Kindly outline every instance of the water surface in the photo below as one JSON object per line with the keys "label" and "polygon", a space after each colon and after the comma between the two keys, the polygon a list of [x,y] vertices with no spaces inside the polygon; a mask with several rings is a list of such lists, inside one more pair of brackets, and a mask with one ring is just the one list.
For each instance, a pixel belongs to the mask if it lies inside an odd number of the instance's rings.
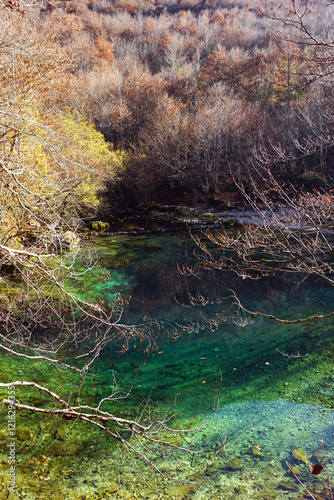
{"label": "water surface", "polygon": [[[126,400],[111,403],[109,408],[128,416],[134,414],[150,396],[156,413],[172,412],[177,415],[176,427],[195,429],[183,439],[176,437],[177,443],[192,450],[206,452],[198,455],[178,454],[154,459],[154,464],[167,474],[185,483],[173,482],[153,473],[148,464],[138,462],[144,475],[136,468],[136,458],[131,458],[108,437],[86,425],[69,423],[22,413],[17,416],[17,428],[30,431],[19,435],[18,498],[52,498],[67,499],[120,498],[139,499],[188,498],[199,500],[239,498],[277,499],[310,498],[290,471],[287,463],[315,497],[331,499],[326,468],[334,479],[333,358],[333,320],[294,325],[284,325],[258,318],[248,324],[220,321],[217,328],[209,328],[209,322],[221,311],[221,305],[190,307],[189,298],[198,294],[215,299],[228,294],[233,288],[246,306],[275,313],[282,317],[305,317],[330,310],[333,304],[333,290],[320,280],[303,280],[301,276],[283,275],[277,278],[251,282],[239,280],[233,274],[203,270],[198,277],[181,275],[178,268],[183,264],[190,266],[194,263],[193,242],[188,235],[165,235],[159,236],[118,236],[98,239],[96,244],[103,269],[86,278],[81,288],[81,294],[109,301],[118,293],[129,299],[122,319],[129,324],[154,321],[161,327],[155,329],[157,348],[148,353],[136,347],[121,355],[117,343],[109,344],[94,367],[91,383],[84,387],[81,394],[91,403],[109,395],[115,388],[129,394]],[[65,388],[72,383],[68,374],[53,370],[43,364],[33,365],[2,357],[0,368],[3,380],[21,376]],[[55,453],[56,432],[60,428],[66,442],[79,444],[72,454]],[[3,414],[2,465],[6,474],[6,419]],[[318,477],[310,473],[309,464],[321,462],[326,467]],[[36,405],[45,403],[45,399],[34,396]]]}

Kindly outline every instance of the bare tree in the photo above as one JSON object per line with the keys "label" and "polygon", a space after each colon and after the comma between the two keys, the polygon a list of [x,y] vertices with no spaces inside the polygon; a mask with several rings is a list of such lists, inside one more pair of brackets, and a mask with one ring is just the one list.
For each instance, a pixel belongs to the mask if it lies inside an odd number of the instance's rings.
{"label": "bare tree", "polygon": [[203,105],[199,108],[194,117],[194,137],[192,147],[192,152],[193,162],[197,173],[198,185],[211,194],[211,197],[215,193],[218,183],[221,178],[229,176],[229,166],[237,156],[240,170],[242,144],[246,141],[242,138],[246,135],[245,128],[247,111],[240,101],[223,86],[225,85],[217,84],[212,87],[211,92]]}
{"label": "bare tree", "polygon": [[[30,364],[42,363],[73,375],[68,387],[53,389],[51,378],[44,386],[33,380],[14,380],[0,383],[1,388],[15,387],[23,389],[19,397],[2,397],[2,405],[9,405],[14,412],[22,410],[45,415],[61,416],[74,422],[83,421],[111,436],[128,450],[145,460],[157,471],[151,456],[164,454],[163,449],[187,451],[186,447],[174,445],[167,437],[175,434],[172,423],[173,415],[165,417],[152,413],[150,400],[133,419],[119,418],[110,409],[110,404],[121,396],[116,388],[95,406],[83,403],[77,396],[84,385],[91,391],[89,376],[94,362],[107,344],[113,341],[120,353],[135,344],[148,351],[155,346],[156,326],[148,324],[134,325],[121,322],[124,305],[119,297],[113,304],[83,297],[78,292],[87,273],[96,267],[96,258],[89,248],[83,245],[80,236],[82,216],[89,214],[96,204],[96,193],[100,186],[96,181],[107,175],[110,168],[110,151],[92,126],[75,113],[69,113],[76,89],[69,75],[70,62],[48,36],[13,8],[8,16],[6,9],[1,13],[0,46],[1,85],[0,104],[0,209],[1,215],[0,238],[0,349],[8,355],[23,359]],[[40,391],[49,397],[49,401],[36,406],[32,391]]]}
{"label": "bare tree", "polygon": [[307,50],[308,58],[307,72],[304,73],[310,82],[330,76],[333,72],[333,52],[334,46],[332,38],[332,33],[334,20],[333,15],[333,5],[332,1],[324,2],[318,0],[314,1],[290,0],[284,7],[284,16],[280,17],[269,17],[276,22],[279,22],[281,27],[278,27],[277,23],[273,26],[276,33],[284,42],[288,41]]}
{"label": "bare tree", "polygon": [[[250,184],[244,186],[235,177],[235,183],[254,214],[254,221],[243,225],[241,229],[235,232],[206,233],[204,238],[197,235],[193,237],[201,251],[197,266],[209,269],[230,270],[243,279],[257,280],[283,272],[297,274],[303,279],[313,275],[333,286],[334,202],[329,180],[323,179],[323,185],[315,184],[315,173],[319,176],[325,174],[326,160],[332,151],[333,129],[332,108],[329,90],[332,86],[332,57],[333,45],[330,37],[332,21],[332,2],[298,2],[291,0],[286,8],[286,16],[275,20],[280,21],[283,27],[277,33],[289,49],[286,83],[280,86],[287,94],[287,100],[273,109],[280,124],[275,134],[270,132],[253,153],[253,172]],[[332,317],[334,312],[320,314],[318,310],[312,316],[287,319],[259,310],[248,310],[239,299],[234,290],[230,296],[222,300],[226,307],[222,307],[221,318],[229,317],[238,322],[243,315],[245,323],[258,315],[283,323],[302,323]],[[292,99],[292,92],[302,87],[304,91],[302,103],[297,99]],[[310,64],[303,62],[298,46],[304,49]],[[192,303],[211,303],[207,298],[192,298]],[[294,168],[301,177],[291,175]],[[290,73],[295,61],[297,71]],[[196,273],[196,267],[185,272]],[[295,59],[293,47],[295,45],[297,54]],[[311,169],[317,163],[316,172]],[[307,183],[313,177],[313,184]]]}
{"label": "bare tree", "polygon": [[[269,169],[264,172],[257,171],[258,175],[257,182],[253,179],[251,195],[239,184],[241,192],[254,212],[254,220],[242,225],[241,229],[234,231],[225,231],[216,233],[208,232],[203,235],[192,235],[201,252],[196,254],[198,262],[192,269],[183,269],[182,272],[196,274],[198,269],[232,271],[244,280],[258,280],[271,276],[279,276],[282,272],[297,274],[302,281],[309,276],[315,276],[325,281],[330,285],[334,285],[333,276],[334,272],[333,261],[334,222],[333,218],[334,206],[334,198],[331,192],[298,193],[292,185],[289,189],[277,181]],[[229,318],[236,322],[240,322],[240,315],[245,323],[259,316],[274,320],[281,323],[289,324],[310,322],[334,316],[334,312],[322,313],[316,312],[308,317],[284,318],[259,310],[250,310],[244,306],[238,297],[238,292],[234,290],[229,296],[218,300],[223,305],[218,317],[225,320]],[[209,304],[214,302],[201,296],[191,298],[193,304]]]}
{"label": "bare tree", "polygon": [[186,107],[173,98],[163,94],[159,100],[154,115],[141,134],[141,142],[144,147],[144,154],[147,155],[152,163],[152,172],[156,182],[156,173],[159,172],[158,180],[167,180],[173,188],[178,185],[187,185],[191,178],[191,172],[189,167],[190,159],[191,125],[190,116],[187,112]]}

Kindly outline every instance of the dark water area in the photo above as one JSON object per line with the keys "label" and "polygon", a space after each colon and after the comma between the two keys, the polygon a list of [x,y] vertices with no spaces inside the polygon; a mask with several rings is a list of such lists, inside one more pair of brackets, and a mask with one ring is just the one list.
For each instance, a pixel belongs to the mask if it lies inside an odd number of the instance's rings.
{"label": "dark water area", "polygon": [[[182,442],[182,446],[207,452],[197,456],[186,455],[176,461],[173,455],[155,459],[154,464],[165,471],[169,469],[182,483],[168,481],[141,464],[146,476],[137,473],[135,458],[129,459],[112,439],[86,426],[61,423],[20,414],[18,426],[29,431],[34,437],[22,443],[21,460],[27,464],[19,473],[33,476],[17,498],[91,499],[95,498],[160,500],[167,499],[219,500],[224,499],[296,499],[309,498],[332,499],[327,475],[334,479],[333,319],[286,326],[263,318],[237,318],[225,321],[219,315],[224,305],[215,301],[234,290],[244,305],[252,309],[273,313],[282,318],[300,318],[328,312],[333,308],[333,289],[323,281],[290,274],[258,281],[242,280],[232,273],[203,270],[197,277],[179,273],[183,265],[190,267],[196,263],[196,249],[189,234],[165,234],[161,235],[120,235],[97,239],[94,243],[100,259],[100,271],[86,277],[81,294],[111,302],[118,293],[128,300],[121,320],[128,324],[156,324],[156,348],[148,352],[133,346],[122,355],[118,343],[108,344],[94,365],[91,384],[82,390],[82,395],[96,403],[116,390],[128,395],[124,401],[114,402],[110,409],[134,416],[149,397],[158,412],[175,414],[178,428],[194,429]],[[73,454],[52,454],[52,435],[58,427],[67,431],[65,442],[80,444]],[[60,387],[69,383],[66,373],[52,372],[49,367],[41,364],[28,369],[39,380],[51,380]],[[8,361],[0,366],[1,374],[24,371],[24,364]],[[214,299],[212,304],[191,306],[191,298],[199,296]],[[322,463],[325,470],[318,476],[311,474],[309,466],[316,463]],[[43,454],[49,461],[43,473],[37,463]],[[299,481],[310,491],[309,495]]]}

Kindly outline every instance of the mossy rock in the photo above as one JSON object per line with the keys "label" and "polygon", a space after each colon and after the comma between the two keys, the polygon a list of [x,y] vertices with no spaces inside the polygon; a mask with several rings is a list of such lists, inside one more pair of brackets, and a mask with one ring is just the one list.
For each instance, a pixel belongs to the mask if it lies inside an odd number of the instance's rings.
{"label": "mossy rock", "polygon": [[77,454],[83,449],[81,445],[79,443],[65,440],[64,442],[54,444],[50,449],[50,453],[54,455],[55,456],[72,456]]}
{"label": "mossy rock", "polygon": [[234,457],[233,459],[229,460],[225,468],[226,470],[231,471],[236,471],[241,469],[241,464],[238,458]]}
{"label": "mossy rock", "polygon": [[98,221],[93,221],[95,222],[91,222],[90,225],[91,230],[102,233],[103,232],[107,231],[110,227],[110,224],[106,222]]}
{"label": "mossy rock", "polygon": [[290,466],[290,469],[292,473],[298,476],[300,476],[302,473],[301,469],[298,467],[294,465]]}
{"label": "mossy rock", "polygon": [[328,181],[324,175],[322,173],[314,171],[307,171],[297,177],[297,180],[298,184],[302,185],[304,188],[308,190],[319,189],[323,188],[324,189],[328,187]]}
{"label": "mossy rock", "polygon": [[257,446],[253,446],[250,451],[251,455],[255,458],[263,458],[265,455],[261,452],[259,447]]}
{"label": "mossy rock", "polygon": [[242,495],[247,494],[247,489],[246,487],[242,485],[239,485],[234,487],[234,492],[238,495]]}
{"label": "mossy rock", "polygon": [[302,448],[296,448],[291,451],[291,453],[294,459],[299,462],[303,462],[303,463],[307,464],[307,460],[305,452]]}
{"label": "mossy rock", "polygon": [[60,441],[64,441],[66,436],[66,432],[62,427],[58,427],[54,432],[53,431],[52,438],[57,440]]}
{"label": "mossy rock", "polygon": [[202,475],[200,470],[197,471],[189,476],[188,480],[199,482],[201,479]]}
{"label": "mossy rock", "polygon": [[277,497],[278,499],[278,494],[277,494],[270,492],[267,493],[262,491],[259,493],[254,493],[256,494],[252,496],[252,499],[264,500],[275,500]]}
{"label": "mossy rock", "polygon": [[193,494],[197,490],[199,485],[190,485],[186,484],[184,485],[175,485],[177,486],[172,485],[168,487],[168,494],[175,496],[176,498],[183,499],[189,498],[189,495]]}
{"label": "mossy rock", "polygon": [[282,481],[278,484],[277,488],[282,490],[285,491],[291,491],[289,492],[295,491],[299,491],[299,487],[297,485],[290,481]]}
{"label": "mossy rock", "polygon": [[229,228],[233,227],[240,226],[239,220],[232,218],[229,219],[221,220],[220,223],[223,227],[229,227]]}
{"label": "mossy rock", "polygon": [[316,449],[318,450],[314,451],[311,457],[311,461],[317,463],[324,463],[322,462],[329,460],[325,458],[326,453],[325,450],[321,449]]}

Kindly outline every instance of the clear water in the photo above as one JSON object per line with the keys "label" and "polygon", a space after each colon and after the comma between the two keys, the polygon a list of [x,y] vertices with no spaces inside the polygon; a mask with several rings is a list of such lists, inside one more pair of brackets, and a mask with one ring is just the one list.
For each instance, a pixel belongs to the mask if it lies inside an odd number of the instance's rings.
{"label": "clear water", "polygon": [[[204,272],[199,278],[180,275],[177,265],[183,263],[190,266],[194,259],[192,242],[189,236],[122,236],[100,239],[96,243],[103,267],[109,272],[103,281],[100,273],[91,277],[82,288],[82,294],[110,300],[118,292],[131,298],[123,316],[129,324],[142,321],[143,317],[153,318],[164,325],[156,340],[157,349],[149,353],[133,348],[120,356],[118,344],[109,345],[95,365],[93,382],[81,390],[91,403],[107,396],[117,384],[122,392],[132,391],[123,403],[115,403],[115,408],[129,416],[150,396],[158,413],[170,411],[178,415],[177,426],[194,430],[181,441],[179,437],[177,443],[204,454],[186,454],[155,458],[154,464],[170,476],[184,482],[165,480],[144,463],[133,461],[106,436],[81,424],[74,425],[26,414],[17,415],[19,429],[28,429],[31,436],[20,441],[18,476],[21,482],[17,494],[23,498],[52,498],[77,499],[110,498],[149,499],[186,498],[200,500],[240,498],[272,499],[331,498],[330,481],[334,481],[333,320],[295,325],[283,325],[259,318],[244,326],[225,321],[213,332],[205,323],[217,315],[221,306],[189,308],[189,294],[219,298],[233,288],[246,305],[285,317],[303,317],[328,311],[333,307],[333,290],[320,281],[285,275],[273,280],[250,282],[238,280],[234,275],[220,272]],[[66,374],[52,371],[45,365],[30,366],[0,357],[0,375],[6,379],[14,373],[66,387],[71,381]],[[65,441],[78,443],[80,449],[68,456],[54,454],[54,433],[59,427],[67,433]],[[174,339],[175,323],[185,326],[201,324],[200,330],[193,328]],[[318,462],[325,464],[320,475],[311,475],[309,465]],[[1,440],[4,473],[6,468],[5,439]],[[289,469],[287,463],[310,492],[306,492]],[[7,420],[3,414],[3,437]],[[138,472],[138,463],[144,475]]]}

